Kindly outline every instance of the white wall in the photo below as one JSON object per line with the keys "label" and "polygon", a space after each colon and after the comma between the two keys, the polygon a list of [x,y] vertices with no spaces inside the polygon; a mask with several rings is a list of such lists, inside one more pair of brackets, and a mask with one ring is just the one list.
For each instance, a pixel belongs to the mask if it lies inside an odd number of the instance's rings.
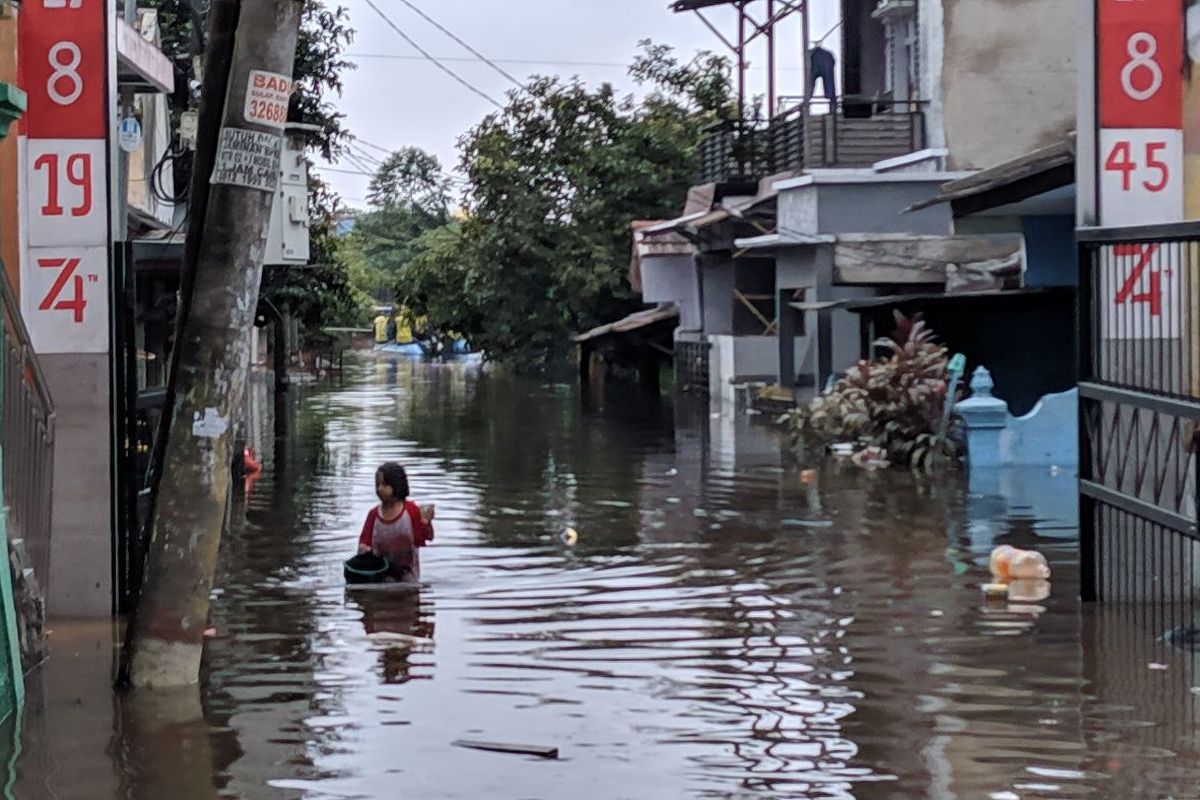
{"label": "white wall", "polygon": [[709,335],[707,339],[711,345],[709,371],[710,399],[733,408],[736,404],[735,384],[751,378],[757,379],[777,375],[779,361],[778,338],[774,336],[753,336]]}
{"label": "white wall", "polygon": [[1076,125],[1076,0],[941,0],[944,50],[940,73],[931,73],[930,80],[940,80],[942,89],[942,122],[951,169],[983,169],[1057,142]]}
{"label": "white wall", "polygon": [[675,303],[680,309],[680,331],[699,331],[703,323],[700,308],[700,298],[697,271],[694,256],[648,256],[643,259],[641,266],[642,298],[647,303]]}

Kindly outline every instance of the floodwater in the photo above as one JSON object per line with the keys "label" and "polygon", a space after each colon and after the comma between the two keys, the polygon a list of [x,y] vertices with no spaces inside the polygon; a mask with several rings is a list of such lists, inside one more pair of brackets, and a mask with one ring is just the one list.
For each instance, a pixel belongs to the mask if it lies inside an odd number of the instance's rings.
{"label": "floodwater", "polygon": [[[265,397],[253,421],[266,464],[262,477],[245,488],[224,546],[202,686],[163,696],[114,697],[108,688],[114,637],[110,626],[55,621],[50,661],[31,678],[26,710],[8,765],[8,795],[23,798],[749,798],[1112,798],[1200,796],[1193,657],[1155,639],[1135,608],[1082,608],[1075,598],[1077,579],[1072,474],[1042,469],[933,479],[798,462],[782,454],[777,435],[761,422],[615,390],[586,397],[570,387],[523,384],[473,367],[361,361],[341,385],[299,389],[286,414],[288,438],[272,444]],[[416,500],[438,503],[437,540],[424,555],[420,596],[346,591],[339,574],[373,499],[373,471],[385,459],[406,464]],[[981,596],[988,552],[998,542],[1039,548],[1055,570],[1049,597],[1038,602],[990,605]],[[462,749],[458,738],[557,746],[559,760]],[[568,525],[580,533],[574,548],[558,539]],[[804,467],[819,469],[815,485],[801,483]]]}

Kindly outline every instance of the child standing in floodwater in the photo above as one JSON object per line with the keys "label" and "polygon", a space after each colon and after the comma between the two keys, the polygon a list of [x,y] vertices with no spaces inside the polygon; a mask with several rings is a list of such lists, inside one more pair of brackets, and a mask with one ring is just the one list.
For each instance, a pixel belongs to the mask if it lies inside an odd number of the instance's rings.
{"label": "child standing in floodwater", "polygon": [[407,498],[410,490],[406,472],[402,466],[394,462],[387,462],[378,469],[375,476],[376,490],[380,503],[368,513],[359,541],[358,553],[371,552],[390,561],[389,577],[398,581],[415,582],[420,580],[419,550],[435,538],[432,523],[436,509],[431,503],[423,509]]}

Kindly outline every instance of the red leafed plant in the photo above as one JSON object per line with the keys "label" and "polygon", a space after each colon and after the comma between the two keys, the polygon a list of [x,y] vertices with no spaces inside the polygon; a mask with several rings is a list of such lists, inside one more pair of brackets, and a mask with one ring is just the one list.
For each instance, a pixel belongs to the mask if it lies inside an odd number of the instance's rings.
{"label": "red leafed plant", "polygon": [[848,369],[836,383],[807,406],[785,415],[782,420],[794,433],[798,441],[813,440],[823,444],[852,443],[856,449],[874,447],[886,450],[886,458],[895,464],[924,468],[955,459],[960,455],[958,446],[950,437],[938,438],[938,430],[946,400],[948,350],[937,342],[921,316],[906,317],[896,312],[897,329],[892,336],[877,340],[874,345],[887,353],[881,360],[859,362]]}

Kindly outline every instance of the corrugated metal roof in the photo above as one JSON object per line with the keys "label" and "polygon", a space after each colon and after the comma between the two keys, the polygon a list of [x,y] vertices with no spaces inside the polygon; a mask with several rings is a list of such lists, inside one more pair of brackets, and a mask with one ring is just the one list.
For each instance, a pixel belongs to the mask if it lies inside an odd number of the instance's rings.
{"label": "corrugated metal roof", "polygon": [[652,325],[668,321],[679,317],[679,308],[673,303],[667,303],[653,309],[637,312],[615,322],[606,324],[574,337],[576,343],[586,342],[606,335],[627,333],[645,328]]}
{"label": "corrugated metal roof", "polygon": [[908,207],[905,211],[915,211],[943,203],[952,202],[988,192],[1075,162],[1075,138],[1073,134],[1052,145],[1036,150],[1014,159],[976,173],[968,177],[946,183],[937,195]]}

